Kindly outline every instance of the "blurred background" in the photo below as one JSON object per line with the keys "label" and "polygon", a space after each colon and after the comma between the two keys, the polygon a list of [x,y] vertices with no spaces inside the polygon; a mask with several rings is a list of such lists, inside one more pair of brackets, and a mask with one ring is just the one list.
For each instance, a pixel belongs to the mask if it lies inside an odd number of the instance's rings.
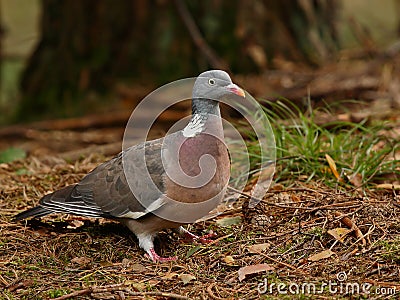
{"label": "blurred background", "polygon": [[[158,0],[153,1],[137,0],[114,1],[104,0],[71,1],[49,0],[0,0],[0,64],[1,68],[0,129],[0,147],[7,147],[19,138],[43,141],[51,140],[46,130],[69,130],[70,141],[85,140],[81,135],[74,139],[73,133],[83,129],[95,128],[86,139],[92,143],[105,143],[120,140],[122,128],[136,104],[149,92],[162,84],[186,77],[193,77],[206,69],[217,68],[228,70],[236,82],[257,98],[272,100],[284,97],[300,106],[332,104],[344,100],[363,100],[363,105],[341,106],[338,116],[343,120],[357,121],[372,115],[378,118],[397,118],[400,105],[400,0],[354,0],[350,1],[332,0],[311,1],[305,0],[216,0],[212,1]],[[167,123],[188,113],[188,103],[163,116]],[[111,128],[118,127],[117,135]],[[111,130],[109,137],[105,128]]]}

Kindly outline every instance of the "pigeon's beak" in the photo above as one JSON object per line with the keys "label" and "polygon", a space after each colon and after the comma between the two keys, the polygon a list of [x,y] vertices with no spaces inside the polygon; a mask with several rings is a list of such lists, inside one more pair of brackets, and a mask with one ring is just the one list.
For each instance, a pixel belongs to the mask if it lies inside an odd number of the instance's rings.
{"label": "pigeon's beak", "polygon": [[232,83],[228,85],[227,88],[229,91],[241,97],[245,98],[245,94],[244,90],[240,88],[235,84]]}

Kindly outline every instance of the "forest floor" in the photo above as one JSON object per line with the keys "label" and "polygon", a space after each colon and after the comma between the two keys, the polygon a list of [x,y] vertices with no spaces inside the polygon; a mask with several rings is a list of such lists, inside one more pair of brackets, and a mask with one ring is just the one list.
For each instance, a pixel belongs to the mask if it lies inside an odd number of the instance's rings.
{"label": "forest floor", "polygon": [[[245,196],[232,204],[223,206],[219,216],[187,226],[194,234],[203,235],[212,231],[218,235],[209,245],[188,242],[170,231],[161,232],[156,242],[156,249],[164,256],[178,256],[177,262],[154,263],[145,257],[133,234],[120,224],[111,221],[62,215],[51,215],[38,220],[13,222],[13,215],[36,204],[43,195],[78,181],[93,168],[119,151],[124,121],[130,115],[122,112],[109,119],[92,117],[12,126],[0,129],[1,140],[0,149],[19,148],[24,150],[18,160],[0,163],[0,299],[199,299],[256,299],[264,297],[270,299],[329,299],[333,298],[374,299],[398,298],[400,294],[400,206],[398,173],[386,178],[380,190],[373,185],[360,188],[327,184],[322,180],[305,180],[309,174],[300,175],[288,182],[275,182],[258,205],[251,209]],[[399,73],[398,54],[395,59],[382,56],[376,60],[362,60],[364,64],[343,62],[335,67],[329,66],[322,70],[301,72],[289,65],[258,78],[238,77],[251,93],[263,96],[276,93],[304,104],[301,99],[310,87],[315,105],[322,105],[314,99],[362,99],[368,103],[362,106],[351,104],[329,117],[343,121],[360,122],[366,118],[372,120],[388,120],[392,123],[391,132],[399,142],[400,130]],[[183,110],[167,118],[166,124],[188,111]],[[315,116],[322,123],[326,121],[327,114]]]}
{"label": "forest floor", "polygon": [[11,217],[22,209],[33,206],[45,193],[76,182],[105,158],[94,155],[73,164],[58,161],[51,163],[33,157],[8,166],[2,165],[0,171],[2,190],[0,250],[2,254],[0,263],[1,299],[48,299],[70,294],[67,298],[124,299],[165,299],[169,298],[186,299],[223,299],[227,298],[256,299],[265,295],[271,298],[321,298],[344,297],[380,299],[391,295],[396,299],[400,290],[400,225],[399,221],[400,201],[392,190],[370,191],[363,195],[356,191],[335,190],[316,183],[300,184],[287,188],[277,184],[271,188],[262,202],[253,209],[245,208],[246,199],[242,199],[215,218],[188,226],[191,231],[199,235],[207,234],[211,230],[217,234],[216,241],[206,245],[188,243],[171,232],[162,232],[155,247],[165,256],[178,256],[178,261],[155,264],[145,257],[133,234],[120,224],[110,221],[55,215],[26,222],[12,222]]}

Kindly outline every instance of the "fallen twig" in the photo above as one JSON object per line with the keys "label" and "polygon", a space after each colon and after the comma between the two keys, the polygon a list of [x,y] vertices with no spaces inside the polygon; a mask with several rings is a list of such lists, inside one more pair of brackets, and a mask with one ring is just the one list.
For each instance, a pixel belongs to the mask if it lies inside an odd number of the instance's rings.
{"label": "fallen twig", "polygon": [[131,113],[130,111],[119,111],[105,114],[88,115],[83,117],[64,119],[51,120],[35,122],[28,124],[17,125],[13,125],[6,127],[0,129],[0,137],[12,137],[19,136],[26,137],[32,129],[41,130],[75,130],[89,128],[101,128],[108,127],[116,125],[121,125],[125,124],[128,120]]}
{"label": "fallen twig", "polygon": [[294,209],[298,209],[298,208],[306,210],[311,210],[314,208],[304,207],[295,207],[277,203],[264,200],[253,196],[249,194],[234,188],[230,186],[228,186],[228,189],[237,193],[251,200],[257,201],[258,202],[262,202],[269,205],[282,208]]}
{"label": "fallen twig", "polygon": [[5,287],[11,292],[12,292],[18,289],[25,288],[29,287],[30,286],[34,283],[33,280],[19,280],[16,282],[12,283]]}
{"label": "fallen twig", "polygon": [[75,291],[73,292],[59,297],[52,299],[55,300],[64,300],[73,298],[79,296],[90,294],[92,292],[92,288],[84,288],[86,289]]}
{"label": "fallen twig", "polygon": [[173,293],[163,292],[140,292],[124,291],[126,292],[131,296],[152,296],[169,298],[181,300],[189,300],[190,298],[188,297]]}
{"label": "fallen twig", "polygon": [[387,287],[389,287],[394,288],[392,287],[400,288],[400,284],[399,283],[391,282],[380,282],[372,279],[366,278],[364,280],[365,282],[373,284],[374,286],[378,286],[383,287],[381,286]]}
{"label": "fallen twig", "polygon": [[362,204],[358,201],[349,201],[347,202],[335,203],[321,206],[317,207],[314,207],[313,210],[329,210],[342,209],[359,208]]}
{"label": "fallen twig", "polygon": [[226,298],[219,297],[214,294],[212,288],[213,290],[213,287],[217,284],[215,283],[211,283],[207,288],[207,292],[212,299],[219,300],[223,300]]}
{"label": "fallen twig", "polygon": [[359,208],[351,212],[345,214],[341,214],[340,216],[333,219],[332,221],[337,221],[344,217],[348,217],[355,214],[363,209],[363,207],[359,207]]}
{"label": "fallen twig", "polygon": [[343,217],[339,219],[343,224],[353,231],[358,239],[362,241],[363,246],[364,248],[367,244],[363,234],[356,224],[348,217],[347,216],[343,216],[341,213],[336,211],[335,213],[334,213],[336,217]]}
{"label": "fallen twig", "polygon": [[282,262],[271,257],[266,254],[259,251],[253,251],[256,252],[258,254],[263,256],[269,260],[270,260],[278,264],[289,268],[295,271],[299,271],[301,273],[307,273],[303,271],[301,271],[296,267],[287,263]]}
{"label": "fallen twig", "polygon": [[265,204],[281,208],[293,209],[297,210],[297,209],[310,211],[323,210],[331,210],[342,209],[357,208],[361,206],[362,204],[358,201],[352,201],[337,203],[330,204],[317,207],[307,207],[295,206],[285,205],[288,204],[297,204],[297,202],[288,202],[284,204],[267,201],[250,195],[250,194],[241,191],[234,188],[230,186],[227,188],[249,199],[256,200],[254,201],[265,203]]}
{"label": "fallen twig", "polygon": [[183,300],[187,300],[191,298],[172,293],[164,292],[136,292],[132,291],[123,283],[121,284],[116,284],[100,287],[90,287],[80,290],[52,299],[55,300],[65,300],[73,298],[79,296],[99,293],[112,292],[120,292],[118,291],[124,292],[132,296],[152,296],[169,298]]}

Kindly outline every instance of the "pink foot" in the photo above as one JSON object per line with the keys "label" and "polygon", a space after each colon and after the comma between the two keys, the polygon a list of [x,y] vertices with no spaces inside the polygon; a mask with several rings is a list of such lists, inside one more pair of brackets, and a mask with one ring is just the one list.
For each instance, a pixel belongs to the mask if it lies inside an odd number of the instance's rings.
{"label": "pink foot", "polygon": [[210,233],[202,236],[201,237],[194,234],[185,229],[183,231],[184,236],[189,240],[193,242],[196,241],[198,241],[203,244],[208,244],[212,242],[213,242],[213,240],[209,238],[213,238],[217,236],[217,234],[211,231]]}
{"label": "pink foot", "polygon": [[151,248],[146,255],[149,258],[154,262],[164,262],[173,261],[177,260],[177,257],[162,257],[157,254],[154,249],[155,248]]}

